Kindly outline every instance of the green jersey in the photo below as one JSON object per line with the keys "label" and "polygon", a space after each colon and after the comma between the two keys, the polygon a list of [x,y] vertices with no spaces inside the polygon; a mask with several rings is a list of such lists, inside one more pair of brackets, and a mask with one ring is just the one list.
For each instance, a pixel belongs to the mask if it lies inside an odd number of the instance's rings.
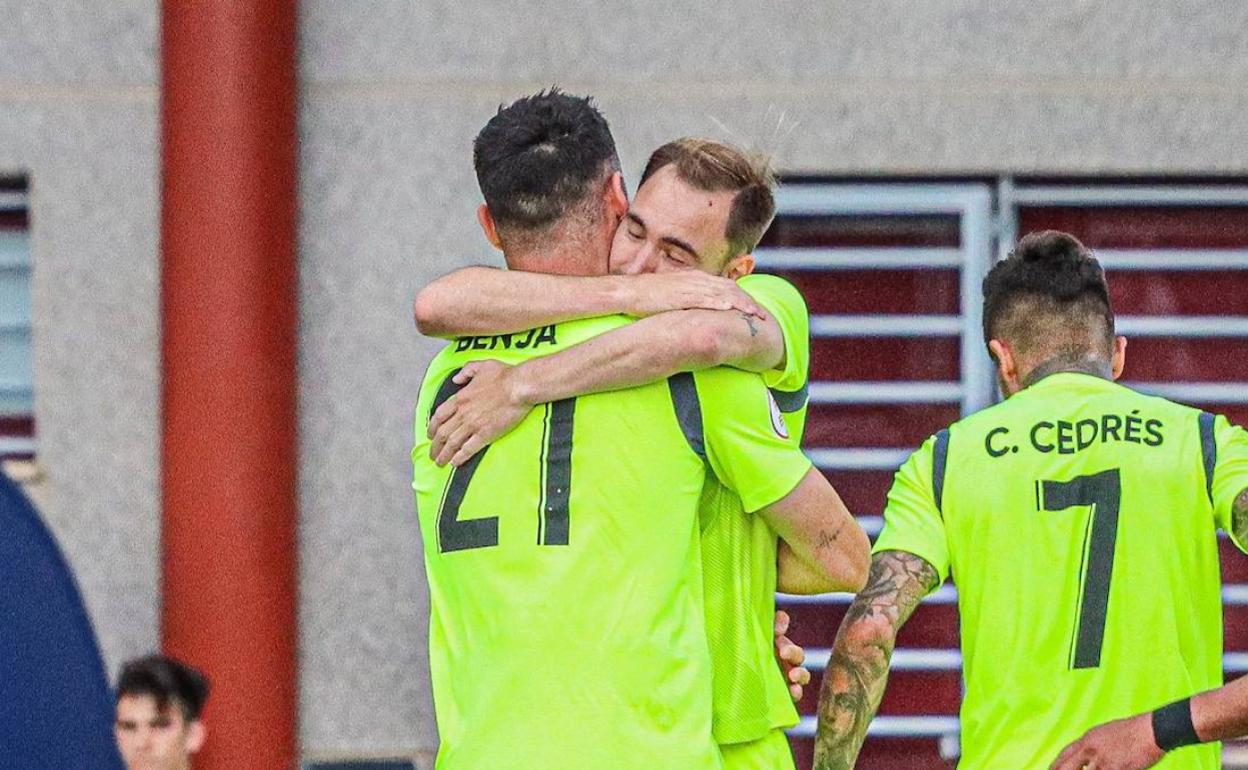
{"label": "green jersey", "polygon": [[[721,745],[759,740],[773,729],[794,726],[799,718],[774,655],[773,633],[777,571],[777,534],[743,502],[740,495],[712,476],[706,480],[700,508],[707,631],[711,646],[714,680],[714,736]],[[778,431],[788,436],[795,447],[799,446],[805,423],[809,358],[809,316],[801,294],[784,279],[767,275],[751,275],[741,279],[738,285],[779,322],[786,348],[785,366],[762,375],[773,396],[772,413]]]}
{"label": "green jersey", "polygon": [[[962,769],[1043,770],[1070,741],[1097,724],[1145,711],[1222,683],[1222,611],[1216,529],[1230,530],[1231,501],[1248,485],[1248,434],[1225,420],[1088,375],[1062,372],[1045,378],[1002,403],[968,417],[928,440],[898,471],[885,512],[886,523],[874,550],[901,550],[920,556],[958,586],[965,684],[962,712]],[[1219,746],[1209,744],[1172,751],[1157,768],[1205,770],[1219,767]]]}
{"label": "green jersey", "polygon": [[716,770],[721,760],[711,732],[711,670],[704,623],[697,507],[708,467],[759,508],[789,493],[810,465],[772,426],[767,392],[759,376],[720,368],[623,391],[569,399],[535,408],[516,428],[457,469],[436,467],[428,458],[427,418],[456,388],[449,377],[471,359],[495,358],[511,364],[561,349],[624,323],[622,319],[596,319],[551,326],[525,333],[460,339],[436,356],[426,374],[418,404],[412,461],[430,596],[430,666],[441,745],[436,765],[439,770],[475,770],[498,767],[526,770],[668,768]]}

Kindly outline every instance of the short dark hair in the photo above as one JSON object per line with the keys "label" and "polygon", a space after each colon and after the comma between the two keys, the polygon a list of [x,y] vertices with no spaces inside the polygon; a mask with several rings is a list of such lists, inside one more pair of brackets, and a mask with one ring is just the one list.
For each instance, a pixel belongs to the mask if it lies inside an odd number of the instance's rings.
{"label": "short dark hair", "polygon": [[707,192],[735,192],[726,224],[725,236],[729,244],[730,257],[752,252],[774,218],[776,207],[773,192],[776,186],[776,178],[767,155],[748,153],[730,144],[707,138],[685,137],[665,144],[651,154],[641,178],[641,185],[658,170],[674,164],[678,178],[695,188]]}
{"label": "short dark hair", "polygon": [[497,226],[503,230],[514,229],[533,231],[545,229],[584,202],[594,183],[620,167],[616,146],[607,122],[589,97],[575,97],[552,88],[500,107],[497,113],[476,136],[473,152],[475,171],[484,199]]}
{"label": "short dark hair", "polygon": [[1101,342],[1105,346],[1101,354],[1112,353],[1115,325],[1108,287],[1103,270],[1092,254],[1076,237],[1064,232],[1050,230],[1031,233],[1022,238],[1007,258],[998,262],[983,280],[983,329],[985,340],[1005,339],[1024,348],[1045,346],[1058,348],[1055,352],[1076,354],[1087,353],[1088,342]]}
{"label": "short dark hair", "polygon": [[162,712],[172,703],[179,708],[187,722],[198,720],[210,691],[210,684],[202,672],[174,658],[157,654],[129,661],[123,665],[118,682],[117,697],[149,695],[155,699],[158,711]]}

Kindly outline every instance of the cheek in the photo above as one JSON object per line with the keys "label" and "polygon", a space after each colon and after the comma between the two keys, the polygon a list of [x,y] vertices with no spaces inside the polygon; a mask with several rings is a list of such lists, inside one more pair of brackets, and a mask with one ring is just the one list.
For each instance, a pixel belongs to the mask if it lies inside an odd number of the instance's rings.
{"label": "cheek", "polygon": [[609,257],[608,272],[615,275],[634,273],[640,251],[639,244],[634,242],[621,232],[617,232]]}

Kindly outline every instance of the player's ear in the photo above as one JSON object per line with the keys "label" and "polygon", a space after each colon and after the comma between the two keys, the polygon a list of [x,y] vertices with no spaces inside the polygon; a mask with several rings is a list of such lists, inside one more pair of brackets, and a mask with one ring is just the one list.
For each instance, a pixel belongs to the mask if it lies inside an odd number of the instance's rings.
{"label": "player's ear", "polygon": [[722,276],[735,280],[752,273],[755,268],[755,259],[752,253],[746,253],[738,256],[728,261],[721,272]]}
{"label": "player's ear", "polygon": [[988,342],[989,353],[997,364],[998,376],[1005,396],[1010,396],[1020,390],[1019,376],[1016,359],[1010,343],[997,339],[993,339]]}
{"label": "player's ear", "polygon": [[501,251],[502,247],[501,240],[498,235],[496,225],[487,204],[482,203],[478,208],[477,213],[478,221],[486,237],[495,248]]}
{"label": "player's ear", "polygon": [[202,747],[206,738],[206,728],[204,724],[201,720],[197,719],[188,724],[186,745],[187,751],[192,754],[198,752]]}
{"label": "player's ear", "polygon": [[607,181],[605,196],[607,209],[616,220],[622,219],[628,210],[629,203],[621,172],[617,171],[611,174]]}
{"label": "player's ear", "polygon": [[1127,339],[1122,336],[1115,336],[1112,366],[1112,378],[1117,381],[1125,368],[1125,359],[1127,344]]}

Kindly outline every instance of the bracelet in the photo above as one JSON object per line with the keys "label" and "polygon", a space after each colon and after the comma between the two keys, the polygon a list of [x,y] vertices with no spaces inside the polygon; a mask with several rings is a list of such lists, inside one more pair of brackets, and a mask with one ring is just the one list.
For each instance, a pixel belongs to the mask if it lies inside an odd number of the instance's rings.
{"label": "bracelet", "polygon": [[1160,708],[1152,712],[1152,723],[1155,743],[1161,750],[1166,752],[1179,747],[1202,743],[1196,732],[1192,720],[1190,698],[1185,698]]}

